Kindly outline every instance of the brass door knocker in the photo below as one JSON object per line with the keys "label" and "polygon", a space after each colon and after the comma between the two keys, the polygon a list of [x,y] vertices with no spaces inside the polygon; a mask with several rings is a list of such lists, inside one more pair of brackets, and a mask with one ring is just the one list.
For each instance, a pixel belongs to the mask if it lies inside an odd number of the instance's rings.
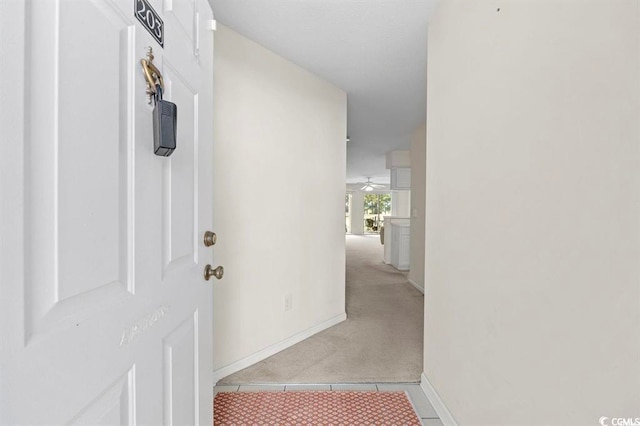
{"label": "brass door knocker", "polygon": [[164,91],[164,84],[161,72],[158,69],[153,63],[154,55],[151,47],[148,47],[146,59],[142,59],[140,61],[147,84],[146,92],[148,97],[148,103],[152,104],[153,99],[158,95],[158,86],[163,93]]}

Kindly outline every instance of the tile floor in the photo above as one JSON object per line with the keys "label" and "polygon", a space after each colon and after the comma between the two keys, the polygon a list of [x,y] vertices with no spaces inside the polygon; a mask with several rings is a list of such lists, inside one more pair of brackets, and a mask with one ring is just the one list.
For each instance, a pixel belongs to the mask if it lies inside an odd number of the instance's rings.
{"label": "tile floor", "polygon": [[412,383],[373,383],[371,384],[340,384],[286,385],[231,385],[215,386],[214,393],[222,392],[283,391],[298,391],[302,390],[325,391],[403,391],[407,392],[417,414],[424,426],[442,426],[443,424],[422,390],[418,384]]}

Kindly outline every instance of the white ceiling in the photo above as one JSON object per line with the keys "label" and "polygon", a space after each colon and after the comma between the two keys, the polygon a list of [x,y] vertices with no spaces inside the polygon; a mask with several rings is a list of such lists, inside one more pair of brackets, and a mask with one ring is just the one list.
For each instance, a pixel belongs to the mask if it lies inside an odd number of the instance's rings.
{"label": "white ceiling", "polygon": [[351,140],[347,145],[347,182],[365,182],[369,176],[375,182],[389,182],[389,171],[385,169],[385,153],[397,149],[409,149],[411,133],[425,120],[427,35],[427,22],[437,0],[210,0],[217,21],[336,85],[348,93],[348,134]]}

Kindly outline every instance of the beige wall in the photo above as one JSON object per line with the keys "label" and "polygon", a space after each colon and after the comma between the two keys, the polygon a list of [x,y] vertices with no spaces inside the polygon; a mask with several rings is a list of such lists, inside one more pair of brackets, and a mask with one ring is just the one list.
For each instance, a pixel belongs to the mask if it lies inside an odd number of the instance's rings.
{"label": "beige wall", "polygon": [[427,112],[427,198],[425,330],[425,374],[460,425],[597,425],[601,416],[640,418],[640,1],[443,1],[430,26]]}
{"label": "beige wall", "polygon": [[[223,26],[219,26],[215,36],[214,115],[214,222],[219,239],[214,251],[215,263],[225,265],[225,277],[208,285],[214,285],[214,367],[228,372],[264,356],[266,351],[289,345],[301,333],[315,332],[323,324],[345,318],[345,266],[344,211],[346,149],[346,93]],[[293,305],[291,310],[284,311],[284,298],[291,293]]]}
{"label": "beige wall", "polygon": [[426,175],[426,125],[423,124],[413,132],[411,143],[411,219],[410,254],[410,268],[408,279],[417,287],[424,289],[425,242],[425,197]]}
{"label": "beige wall", "polygon": [[358,235],[364,234],[365,229],[364,224],[364,198],[365,192],[360,190],[356,189],[352,191],[352,206],[351,217],[352,221],[351,228],[351,233]]}

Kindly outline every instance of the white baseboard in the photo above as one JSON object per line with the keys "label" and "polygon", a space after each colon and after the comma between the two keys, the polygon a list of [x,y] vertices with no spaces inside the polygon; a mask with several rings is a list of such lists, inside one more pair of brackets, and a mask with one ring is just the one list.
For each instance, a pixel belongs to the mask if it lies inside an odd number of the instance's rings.
{"label": "white baseboard", "polygon": [[421,381],[420,386],[435,410],[444,426],[457,426],[457,423],[452,415],[438,394],[435,389],[426,376],[423,371],[421,375]]}
{"label": "white baseboard", "polygon": [[259,351],[240,360],[214,371],[213,374],[213,380],[214,384],[224,377],[239,371],[265,359],[306,339],[347,319],[346,313],[343,313],[306,330],[301,332],[282,341]]}
{"label": "white baseboard", "polygon": [[424,288],[420,287],[416,282],[411,279],[408,279],[408,282],[412,285],[419,291],[423,294],[424,294]]}

